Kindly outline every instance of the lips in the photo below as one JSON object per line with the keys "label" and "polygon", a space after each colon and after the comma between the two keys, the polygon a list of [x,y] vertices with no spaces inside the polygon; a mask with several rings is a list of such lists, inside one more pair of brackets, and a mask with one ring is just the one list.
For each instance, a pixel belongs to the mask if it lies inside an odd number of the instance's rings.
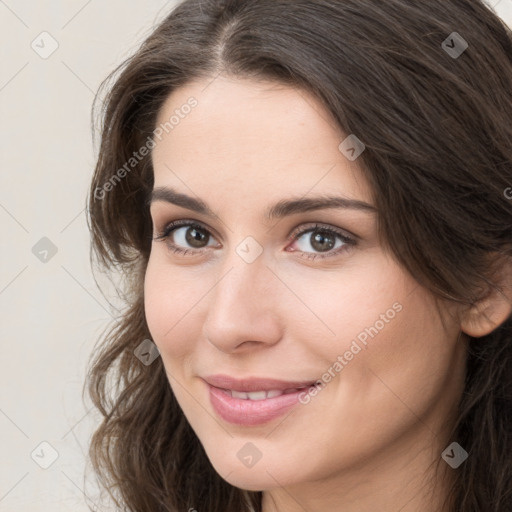
{"label": "lips", "polygon": [[210,401],[215,412],[227,422],[244,426],[252,426],[268,422],[284,414],[291,408],[299,403],[299,396],[312,385],[315,381],[283,381],[272,379],[253,378],[237,379],[223,375],[207,376],[203,380],[208,384]]}
{"label": "lips", "polygon": [[266,391],[264,392],[279,391],[296,390],[309,387],[315,382],[314,380],[304,381],[285,381],[268,378],[256,378],[252,377],[248,378],[238,379],[225,375],[212,375],[202,378],[210,385],[221,389],[245,393]]}
{"label": "lips", "polygon": [[274,390],[264,391],[266,390],[248,392],[229,390],[223,390],[231,394],[230,395],[234,398],[253,400],[257,401],[260,400],[264,400],[270,398],[275,398],[284,394],[289,394],[306,388],[290,388],[285,390]]}

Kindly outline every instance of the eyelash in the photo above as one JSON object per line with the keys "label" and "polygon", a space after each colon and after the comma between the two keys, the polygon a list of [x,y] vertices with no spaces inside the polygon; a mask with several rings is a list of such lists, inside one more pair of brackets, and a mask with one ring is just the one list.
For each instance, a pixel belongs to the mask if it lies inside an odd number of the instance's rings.
{"label": "eyelash", "polygon": [[[348,248],[357,244],[356,239],[349,236],[341,231],[329,226],[318,224],[301,230],[295,230],[289,237],[293,242],[307,233],[318,231],[340,238],[344,245],[333,251],[332,249],[325,254],[319,253],[309,253],[298,250],[293,251],[307,256],[300,256],[308,259],[325,258],[334,257]],[[152,239],[156,241],[167,241],[168,248],[176,253],[183,255],[190,253],[195,253],[202,252],[203,249],[184,249],[168,241],[168,239],[173,231],[179,227],[190,227],[208,233],[211,237],[211,234],[207,228],[196,222],[184,220],[178,220],[166,225],[164,229]]]}

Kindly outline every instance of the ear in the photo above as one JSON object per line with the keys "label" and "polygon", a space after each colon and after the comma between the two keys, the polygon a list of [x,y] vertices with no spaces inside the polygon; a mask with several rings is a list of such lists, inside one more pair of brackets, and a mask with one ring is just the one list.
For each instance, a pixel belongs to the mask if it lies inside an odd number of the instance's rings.
{"label": "ear", "polygon": [[512,314],[512,259],[506,256],[506,260],[502,261],[494,282],[500,290],[490,287],[486,296],[471,306],[465,308],[460,315],[460,323],[462,332],[472,337],[481,337],[489,334],[507,320]]}

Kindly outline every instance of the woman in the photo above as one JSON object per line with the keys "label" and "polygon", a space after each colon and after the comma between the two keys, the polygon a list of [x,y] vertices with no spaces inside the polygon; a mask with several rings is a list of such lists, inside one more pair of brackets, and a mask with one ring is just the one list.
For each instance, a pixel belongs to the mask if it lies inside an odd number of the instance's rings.
{"label": "woman", "polygon": [[87,389],[105,418],[93,436],[90,453],[94,467],[118,505],[132,511],[263,512],[303,511],[506,512],[512,509],[512,262],[512,123],[512,33],[481,1],[362,0],[186,0],[176,7],[121,68],[104,102],[101,145],[89,198],[90,225],[97,262],[107,271],[122,270],[127,307],[116,325],[105,334],[91,364]]}

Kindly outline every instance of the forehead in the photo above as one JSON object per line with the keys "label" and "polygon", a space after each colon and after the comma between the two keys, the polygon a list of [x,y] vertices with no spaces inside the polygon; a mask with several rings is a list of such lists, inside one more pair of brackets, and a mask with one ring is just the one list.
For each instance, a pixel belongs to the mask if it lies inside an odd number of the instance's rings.
{"label": "forehead", "polygon": [[190,83],[174,91],[167,99],[158,113],[156,127],[163,127],[161,138],[156,140],[152,155],[156,186],[188,186],[191,190],[211,194],[216,191],[239,193],[243,191],[268,196],[285,190],[292,194],[303,195],[314,188],[317,193],[336,191],[350,197],[369,198],[370,192],[356,161],[350,161],[339,151],[339,145],[346,137],[317,98],[303,90],[281,84],[234,78],[218,77]]}

